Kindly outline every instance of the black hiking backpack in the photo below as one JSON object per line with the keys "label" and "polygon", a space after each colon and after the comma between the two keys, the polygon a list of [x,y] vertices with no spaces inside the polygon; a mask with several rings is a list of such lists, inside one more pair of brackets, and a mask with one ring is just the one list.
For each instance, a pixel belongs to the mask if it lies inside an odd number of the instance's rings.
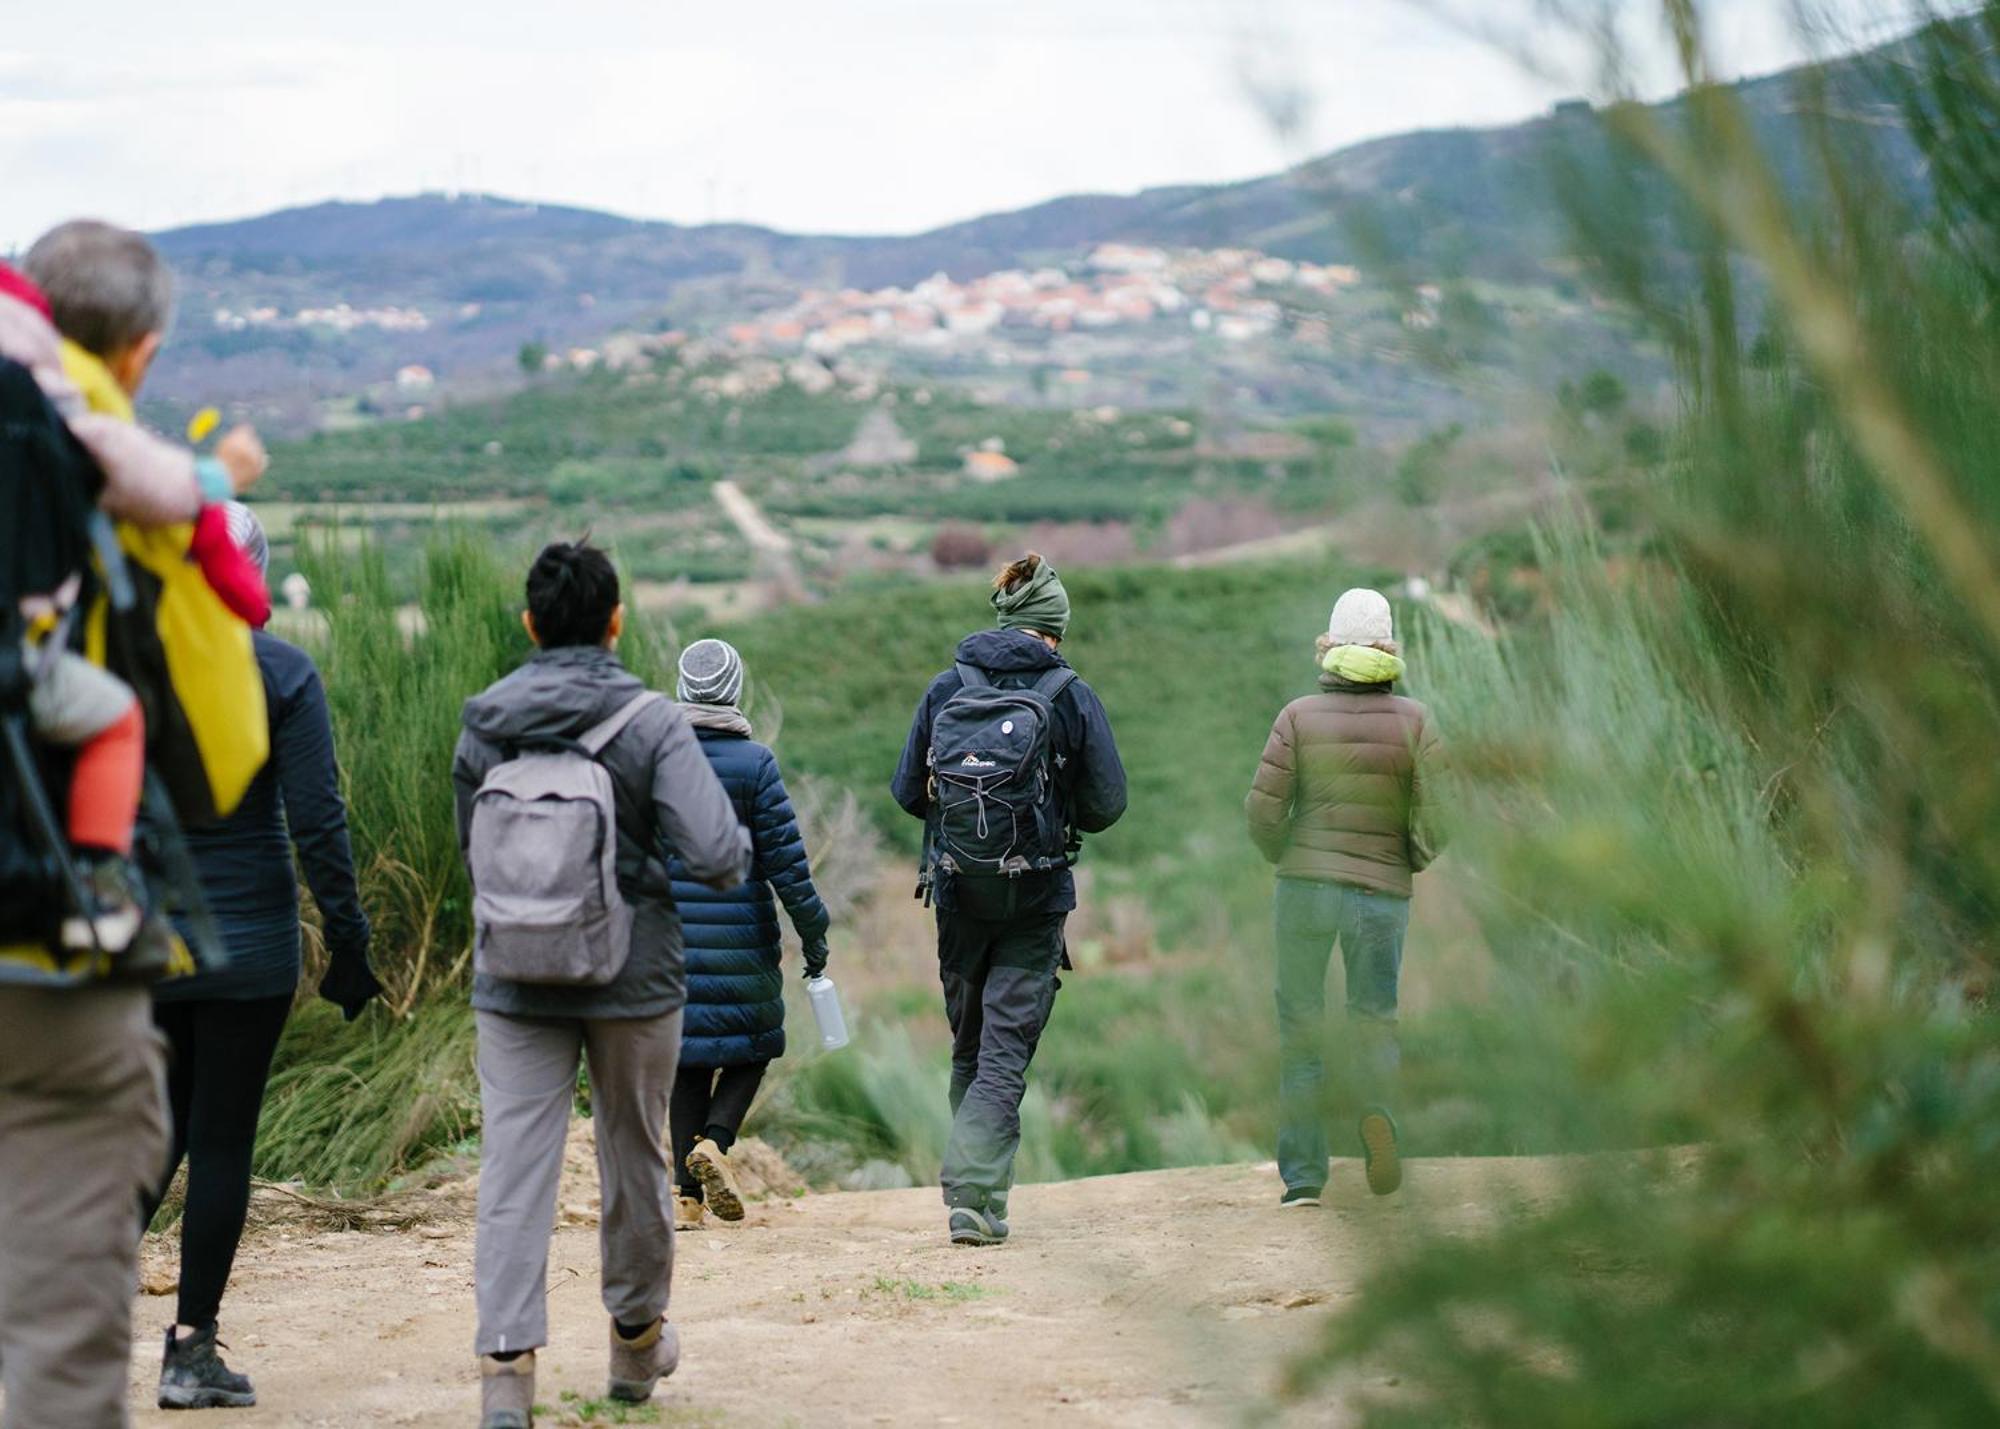
{"label": "black hiking backpack", "polygon": [[929,746],[932,817],[929,832],[930,862],[938,872],[966,876],[1009,877],[1067,867],[1073,860],[1073,842],[1061,809],[1054,780],[1053,702],[1078,675],[1066,666],[1048,670],[1029,687],[996,687],[985,672],[961,662],[956,667],[962,685],[934,715]]}
{"label": "black hiking backpack", "polygon": [[[86,571],[81,605],[99,583],[107,594],[112,627],[145,618],[110,524],[95,505],[102,478],[25,366],[0,358],[0,983],[64,987],[118,976],[148,981],[180,966],[189,953],[201,969],[223,966],[226,956],[158,771],[149,765],[134,852],[158,912],[181,919],[185,930],[180,948],[147,938],[120,955],[95,948],[64,950],[57,939],[62,919],[89,901],[59,814],[73,758],[69,751],[53,748],[34,732],[28,700],[40,648],[27,642],[20,597],[52,591],[74,571]],[[62,641],[71,633],[65,621],[44,642]]]}

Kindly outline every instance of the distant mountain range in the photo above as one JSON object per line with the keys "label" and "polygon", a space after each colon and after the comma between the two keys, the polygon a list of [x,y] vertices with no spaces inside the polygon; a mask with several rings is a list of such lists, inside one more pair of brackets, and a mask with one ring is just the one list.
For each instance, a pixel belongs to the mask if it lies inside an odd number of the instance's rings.
{"label": "distant mountain range", "polygon": [[[308,402],[386,381],[402,364],[422,364],[458,385],[504,381],[522,341],[582,342],[612,329],[739,312],[805,287],[910,285],[939,270],[958,278],[1067,258],[1109,240],[1178,247],[1250,247],[1286,258],[1350,262],[1363,258],[1353,220],[1363,213],[1414,277],[1461,275],[1530,282],[1549,279],[1563,252],[1563,222],[1545,176],[1551,143],[1595,139],[1588,108],[1567,104],[1548,116],[1508,127],[1417,132],[1358,144],[1278,174],[1236,183],[1155,188],[1128,195],[1074,195],[909,236],[795,235],[744,224],[688,226],[485,195],[426,194],[362,203],[332,202],[155,235],[184,280],[184,319],[173,358],[159,372],[164,397],[247,399],[264,405]],[[1880,49],[1823,70],[1822,113],[1890,156],[1915,184],[1917,166],[1882,83]],[[1802,173],[1809,135],[1799,113],[1800,70],[1739,83],[1737,89],[1782,172]],[[282,315],[344,304],[364,313],[347,326],[285,323]],[[280,322],[227,327],[215,314],[276,310]],[[1659,106],[1671,124],[1683,101]]]}

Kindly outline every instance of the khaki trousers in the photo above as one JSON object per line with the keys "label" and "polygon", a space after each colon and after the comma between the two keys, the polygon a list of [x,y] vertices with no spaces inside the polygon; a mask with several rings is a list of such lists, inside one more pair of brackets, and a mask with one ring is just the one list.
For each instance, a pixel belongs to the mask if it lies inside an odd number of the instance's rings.
{"label": "khaki trousers", "polygon": [[603,1306],[616,1321],[640,1325],[666,1313],[673,1265],[673,1216],[665,1137],[681,1041],[682,1012],[634,1019],[540,1019],[481,1011],[476,1014],[483,1125],[477,1208],[475,1290],[478,1312],[477,1355],[536,1349],[547,1343],[547,1267],[567,1129],[576,1094],[579,1059],[587,1057],[601,1194],[600,1245]]}
{"label": "khaki trousers", "polygon": [[0,988],[0,1373],[5,1429],[116,1429],[124,1424],[142,1194],[161,1174],[166,1155],[162,1052],[143,987],[99,987],[68,989]]}

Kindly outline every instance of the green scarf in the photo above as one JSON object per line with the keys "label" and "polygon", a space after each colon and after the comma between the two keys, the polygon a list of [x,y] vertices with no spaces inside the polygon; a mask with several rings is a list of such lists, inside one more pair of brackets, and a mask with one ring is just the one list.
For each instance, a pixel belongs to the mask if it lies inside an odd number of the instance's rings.
{"label": "green scarf", "polygon": [[1011,592],[995,591],[991,598],[1002,629],[1030,629],[1061,638],[1065,635],[1071,612],[1069,597],[1053,567],[1045,560],[1039,564],[1031,578]]}
{"label": "green scarf", "polygon": [[1321,661],[1322,672],[1352,684],[1369,685],[1392,683],[1403,675],[1406,664],[1400,657],[1368,646],[1340,645],[1329,649]]}

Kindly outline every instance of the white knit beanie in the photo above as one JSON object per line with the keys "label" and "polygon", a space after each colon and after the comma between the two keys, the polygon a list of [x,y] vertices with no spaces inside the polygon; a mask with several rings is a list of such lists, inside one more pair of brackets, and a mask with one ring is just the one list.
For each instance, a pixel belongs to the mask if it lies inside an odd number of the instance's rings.
{"label": "white knit beanie", "polygon": [[1327,635],[1333,645],[1370,645],[1394,640],[1391,608],[1388,601],[1381,593],[1369,588],[1354,588],[1343,592],[1331,611]]}
{"label": "white knit beanie", "polygon": [[739,653],[727,642],[711,638],[696,641],[683,652],[678,665],[678,697],[682,702],[729,706],[737,705],[744,680],[744,667]]}

